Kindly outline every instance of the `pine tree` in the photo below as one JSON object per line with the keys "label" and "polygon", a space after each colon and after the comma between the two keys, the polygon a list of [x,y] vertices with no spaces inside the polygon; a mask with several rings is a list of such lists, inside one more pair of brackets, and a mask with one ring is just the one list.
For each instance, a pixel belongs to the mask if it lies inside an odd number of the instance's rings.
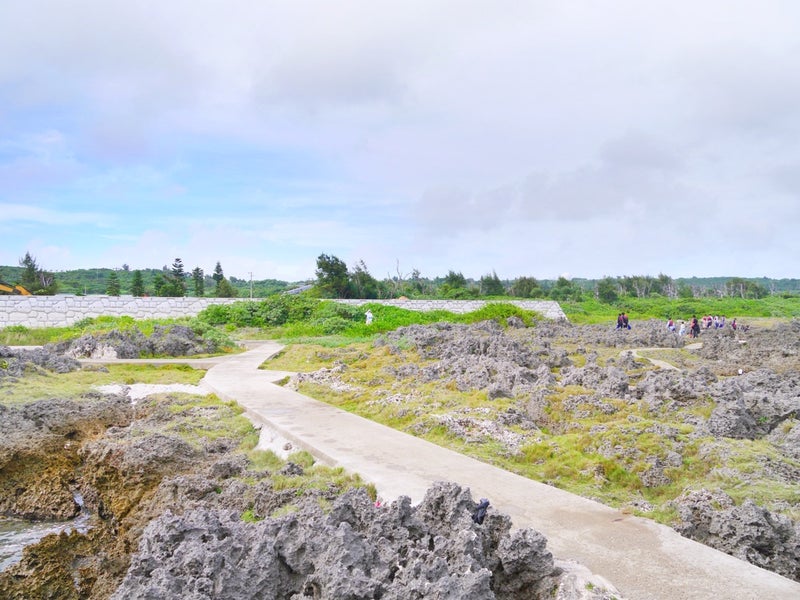
{"label": "pine tree", "polygon": [[224,277],[223,270],[219,261],[216,264],[212,278],[218,286],[220,282]]}
{"label": "pine tree", "polygon": [[160,295],[171,297],[182,297],[186,296],[187,287],[186,282],[186,276],[181,258],[176,258],[173,263],[170,271],[166,273],[165,284]]}
{"label": "pine tree", "polygon": [[236,289],[232,286],[228,280],[223,277],[217,284],[215,292],[216,297],[229,298],[236,297],[237,293]]}
{"label": "pine tree", "polygon": [[192,272],[192,278],[194,286],[194,290],[195,296],[199,297],[203,297],[205,292],[204,287],[204,274],[203,270],[199,267],[195,267]]}
{"label": "pine tree", "polygon": [[136,297],[141,297],[145,295],[145,289],[142,274],[140,270],[135,270],[133,274],[132,282],[131,287],[131,294]]}
{"label": "pine tree", "polygon": [[106,294],[110,296],[120,296],[120,281],[116,271],[112,271],[107,277],[106,288]]}
{"label": "pine tree", "polygon": [[215,297],[236,297],[237,295],[236,291],[228,280],[224,276],[223,270],[219,261],[216,264],[212,278],[216,283],[214,293]]}

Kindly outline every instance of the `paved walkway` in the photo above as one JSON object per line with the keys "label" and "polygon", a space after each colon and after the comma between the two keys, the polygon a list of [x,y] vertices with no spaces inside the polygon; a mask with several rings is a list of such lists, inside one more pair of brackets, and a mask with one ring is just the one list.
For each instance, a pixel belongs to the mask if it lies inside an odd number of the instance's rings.
{"label": "paved walkway", "polygon": [[578,560],[593,572],[610,580],[628,600],[704,600],[737,599],[779,600],[800,599],[800,584],[682,537],[668,527],[622,513],[598,503],[516,475],[338,409],[274,384],[287,373],[258,370],[258,365],[281,348],[275,342],[267,342],[249,351],[232,357],[209,370],[202,383],[222,398],[237,401],[254,420],[264,424],[325,462],[342,466],[376,485],[382,498],[389,500],[405,494],[418,503],[431,483],[448,479],[469,487],[474,498],[487,497],[495,508],[510,515],[516,527],[532,526],[547,536],[551,550],[557,558]]}

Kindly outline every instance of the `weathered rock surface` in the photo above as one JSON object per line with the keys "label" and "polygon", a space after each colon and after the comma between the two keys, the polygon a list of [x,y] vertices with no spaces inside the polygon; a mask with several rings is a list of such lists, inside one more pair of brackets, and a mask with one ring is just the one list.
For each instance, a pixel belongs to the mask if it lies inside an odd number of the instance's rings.
{"label": "weathered rock surface", "polygon": [[218,352],[217,342],[198,337],[190,327],[178,325],[155,326],[153,332],[149,337],[136,330],[116,330],[99,335],[87,334],[75,340],[63,342],[49,346],[54,352],[75,358],[112,359],[117,358],[124,359],[139,358],[145,356],[190,356]]}
{"label": "weathered rock surface", "polygon": [[42,348],[30,349],[13,349],[7,346],[0,346],[0,379],[7,377],[18,378],[23,377],[28,369],[40,369],[57,373],[64,373],[80,369],[80,363],[75,359]]}
{"label": "weathered rock surface", "polygon": [[416,372],[407,373],[426,381],[448,379],[454,382],[460,391],[486,389],[491,397],[510,397],[533,389],[538,385],[549,382],[550,376],[547,366],[525,345],[504,334],[505,330],[493,320],[471,325],[440,323],[428,326],[413,325],[388,333],[376,343],[392,346],[411,345],[426,359],[437,359],[433,364],[428,365]]}
{"label": "weathered rock surface", "polygon": [[75,470],[80,463],[79,451],[83,442],[103,434],[109,426],[127,426],[132,418],[130,403],[123,398],[113,397],[87,402],[52,399],[16,407],[0,406],[0,514],[30,519],[64,519],[74,517],[81,510],[74,497],[75,486]]}
{"label": "weathered rock surface", "polygon": [[413,508],[406,496],[387,506],[376,507],[363,490],[352,490],[337,498],[326,513],[314,499],[305,502],[297,513],[253,523],[242,523],[233,512],[202,509],[178,515],[165,514],[148,525],[125,579],[112,598],[147,598],[167,594],[189,599],[314,598],[326,599],[357,598],[411,599],[436,598],[490,599],[497,598],[603,597],[606,589],[589,596],[558,595],[563,572],[556,567],[542,535],[531,529],[512,531],[509,517],[491,512],[480,526],[471,519],[476,506],[468,491],[455,484],[439,483],[430,488],[421,504]]}
{"label": "weathered rock surface", "polygon": [[675,527],[681,534],[737,557],[795,580],[800,580],[800,526],[784,516],[775,514],[749,500],[738,506],[722,491],[699,490],[687,492],[675,501],[682,521]]}

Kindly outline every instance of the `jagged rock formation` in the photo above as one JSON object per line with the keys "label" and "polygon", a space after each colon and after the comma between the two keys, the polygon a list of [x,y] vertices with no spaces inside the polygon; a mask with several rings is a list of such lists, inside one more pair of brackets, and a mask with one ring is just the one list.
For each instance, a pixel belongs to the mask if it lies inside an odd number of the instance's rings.
{"label": "jagged rock formation", "polygon": [[774,571],[791,579],[800,580],[800,526],[784,516],[775,514],[749,500],[737,507],[728,495],[719,490],[712,491],[704,490],[688,491],[675,501],[681,520],[675,527],[682,534],[764,568]]}
{"label": "jagged rock formation", "polygon": [[53,344],[50,349],[55,353],[74,358],[114,359],[119,358],[131,359],[146,356],[191,356],[216,352],[220,350],[216,341],[199,337],[190,327],[179,325],[160,326],[156,325],[151,336],[146,336],[137,330],[116,330],[102,334],[87,334],[77,339]]}
{"label": "jagged rock formation", "polygon": [[7,346],[0,346],[0,380],[8,377],[13,378],[19,378],[24,376],[27,369],[42,369],[46,371],[57,373],[64,373],[80,369],[80,363],[73,358],[64,356],[59,353],[39,348],[33,349],[13,349]]}
{"label": "jagged rock formation", "polygon": [[471,519],[476,506],[468,491],[455,484],[439,483],[430,488],[422,502],[413,508],[406,496],[387,506],[376,507],[363,490],[352,490],[337,498],[328,512],[313,499],[304,503],[297,513],[253,523],[242,523],[233,512],[202,510],[160,517],[147,527],[127,575],[113,598],[143,598],[165,593],[188,599],[309,598],[333,599],[348,598],[420,599],[425,598],[550,598],[557,593],[561,570],[556,567],[542,535],[529,529],[512,532],[509,517],[491,512],[480,526]]}

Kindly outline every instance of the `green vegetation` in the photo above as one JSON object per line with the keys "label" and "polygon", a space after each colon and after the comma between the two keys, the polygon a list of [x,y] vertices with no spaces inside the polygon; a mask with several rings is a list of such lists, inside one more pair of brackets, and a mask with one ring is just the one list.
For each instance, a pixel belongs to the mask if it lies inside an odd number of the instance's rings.
{"label": "green vegetation", "polygon": [[197,385],[205,373],[185,365],[150,365],[116,364],[97,368],[87,368],[63,374],[56,374],[40,369],[26,374],[24,378],[13,380],[9,378],[0,378],[0,401],[5,404],[18,404],[50,398],[59,398],[78,399],[95,387],[113,384],[131,385],[135,383],[158,384],[182,384]]}
{"label": "green vegetation", "polygon": [[723,315],[729,318],[785,318],[800,317],[800,297],[796,296],[785,297],[776,295],[757,299],[746,299],[730,297],[707,298],[681,298],[651,297],[645,298],[625,297],[612,304],[604,303],[596,299],[586,299],[580,302],[566,301],[559,303],[570,321],[577,324],[614,323],[619,312],[625,311],[634,319],[666,319],[670,317],[676,320],[688,320],[693,315]]}
{"label": "green vegetation", "polygon": [[[369,303],[357,307],[328,300],[319,300],[307,294],[280,295],[257,301],[242,301],[231,304],[208,306],[196,318],[211,325],[238,328],[261,328],[267,331],[270,337],[298,341],[330,336],[340,336],[351,341],[369,339],[378,334],[413,324],[427,324],[440,321],[468,323],[491,319],[502,321],[511,316],[517,316],[530,325],[539,316],[508,303],[492,302],[477,311],[465,314],[456,314],[445,311],[419,312],[376,303]],[[369,308],[375,317],[371,325],[366,324],[364,314]]]}

